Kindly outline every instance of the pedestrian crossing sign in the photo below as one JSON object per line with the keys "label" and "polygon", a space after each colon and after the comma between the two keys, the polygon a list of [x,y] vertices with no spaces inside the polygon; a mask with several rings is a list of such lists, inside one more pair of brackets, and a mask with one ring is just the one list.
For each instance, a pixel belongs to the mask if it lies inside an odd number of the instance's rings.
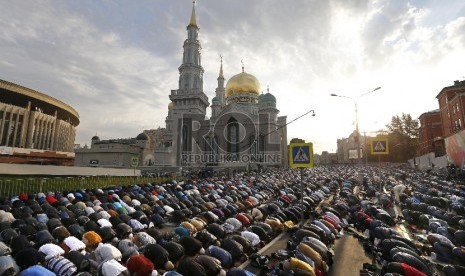
{"label": "pedestrian crossing sign", "polygon": [[388,139],[386,138],[376,138],[371,141],[371,154],[374,155],[385,155],[389,154]]}
{"label": "pedestrian crossing sign", "polygon": [[131,167],[136,168],[139,166],[139,158],[137,157],[131,157]]}
{"label": "pedestrian crossing sign", "polygon": [[289,158],[290,168],[307,168],[312,167],[314,166],[313,153],[313,147],[312,143],[291,143],[289,147]]}

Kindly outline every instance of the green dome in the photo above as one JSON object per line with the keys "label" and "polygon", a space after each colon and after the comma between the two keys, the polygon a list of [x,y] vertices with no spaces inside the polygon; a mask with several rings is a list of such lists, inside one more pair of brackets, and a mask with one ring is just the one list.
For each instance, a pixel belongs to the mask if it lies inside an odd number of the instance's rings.
{"label": "green dome", "polygon": [[219,103],[219,98],[216,96],[212,98],[212,103]]}
{"label": "green dome", "polygon": [[136,140],[146,140],[144,141],[148,140],[148,137],[146,133],[140,133],[136,138]]}
{"label": "green dome", "polygon": [[276,98],[269,92],[265,94],[261,94],[258,98],[259,103],[265,103],[270,102],[274,104],[275,106],[276,102]]}

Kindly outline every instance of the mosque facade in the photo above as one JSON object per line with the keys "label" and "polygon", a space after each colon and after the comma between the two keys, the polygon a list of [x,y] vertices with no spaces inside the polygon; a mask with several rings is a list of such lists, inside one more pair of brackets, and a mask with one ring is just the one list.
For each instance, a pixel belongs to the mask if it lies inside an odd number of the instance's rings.
{"label": "mosque facade", "polygon": [[[277,166],[284,167],[288,166],[286,116],[279,116],[276,97],[269,93],[260,93],[260,81],[254,76],[246,72],[243,64],[242,71],[226,80],[223,70],[223,61],[221,60],[214,97],[210,102],[203,88],[203,78],[204,70],[201,63],[201,45],[199,39],[199,28],[196,18],[195,5],[193,5],[191,16],[187,29],[187,38],[184,42],[183,47],[182,63],[179,68],[179,78],[178,87],[169,94],[168,114],[165,121],[166,125],[163,147],[155,153],[155,164],[160,164],[179,167],[188,166],[217,166],[221,167],[250,166]],[[211,117],[207,117],[207,108],[211,108]]]}

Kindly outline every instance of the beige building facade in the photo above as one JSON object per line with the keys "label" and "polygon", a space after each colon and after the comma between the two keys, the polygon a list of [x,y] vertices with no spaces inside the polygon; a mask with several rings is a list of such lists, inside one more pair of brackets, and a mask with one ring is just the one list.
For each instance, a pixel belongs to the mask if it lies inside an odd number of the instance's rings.
{"label": "beige building facade", "polygon": [[137,163],[136,167],[149,167],[155,165],[155,157],[157,154],[156,148],[163,147],[164,128],[145,130],[134,138],[123,138],[102,140],[97,136],[92,137],[90,146],[79,147],[74,149],[75,155],[75,166],[86,167],[126,168],[130,168],[134,166],[133,162],[134,158],[137,158]]}
{"label": "beige building facade", "polygon": [[[337,162],[342,163],[357,163],[365,160],[366,148],[366,140],[365,142],[366,137],[362,135],[358,135],[355,131],[347,138],[337,139]],[[357,148],[360,143],[360,160],[357,157]],[[357,140],[359,136],[360,142],[359,144]]]}
{"label": "beige building facade", "polygon": [[[53,159],[53,163],[59,161],[60,156],[54,156],[56,152],[65,153],[72,153],[73,150],[76,132],[75,128],[79,123],[79,116],[76,110],[70,106],[54,98],[37,91],[4,80],[0,80],[0,162],[15,163],[25,163],[34,162],[35,158],[40,156],[41,161],[47,163],[47,158]],[[25,152],[18,149],[31,149],[32,155],[15,154],[15,152]],[[37,152],[36,157],[33,152]]]}

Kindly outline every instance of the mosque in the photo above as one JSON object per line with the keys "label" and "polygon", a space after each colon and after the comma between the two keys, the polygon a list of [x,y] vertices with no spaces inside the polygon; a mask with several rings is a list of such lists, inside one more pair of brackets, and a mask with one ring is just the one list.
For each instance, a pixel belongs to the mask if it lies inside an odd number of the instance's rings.
{"label": "mosque", "polygon": [[[226,82],[223,70],[223,61],[221,60],[215,93],[210,105],[209,100],[203,89],[203,76],[204,70],[201,64],[201,45],[199,41],[199,27],[197,23],[194,2],[189,23],[187,27],[187,38],[184,42],[183,49],[182,63],[179,69],[179,78],[178,89],[172,90],[169,96],[168,114],[165,121],[166,125],[163,148],[155,152],[155,164],[159,164],[175,166],[212,166],[229,167],[257,165],[286,167],[288,164],[286,116],[278,116],[279,112],[276,99],[271,93],[260,93],[260,83],[256,77],[246,72],[243,64],[241,72],[233,76]],[[212,115],[207,118],[207,110],[210,106]]]}
{"label": "mosque", "polygon": [[[203,89],[203,76],[204,70],[201,64],[199,33],[194,2],[189,23],[187,27],[187,39],[184,41],[182,63],[179,69],[178,89],[170,90],[168,112],[165,122],[167,127],[143,131],[136,138],[103,140],[96,136],[92,138],[91,146],[75,149],[75,166],[130,167],[132,158],[138,158],[140,166],[155,169],[159,168],[176,170],[199,167],[233,168],[237,167],[255,169],[271,166],[278,167],[288,167],[288,158],[286,116],[278,116],[279,112],[276,99],[267,89],[267,93],[262,93],[258,79],[245,71],[244,64],[241,72],[233,76],[225,83],[222,58],[220,64],[215,95],[210,102]],[[207,108],[211,108],[211,117],[207,118]]]}

